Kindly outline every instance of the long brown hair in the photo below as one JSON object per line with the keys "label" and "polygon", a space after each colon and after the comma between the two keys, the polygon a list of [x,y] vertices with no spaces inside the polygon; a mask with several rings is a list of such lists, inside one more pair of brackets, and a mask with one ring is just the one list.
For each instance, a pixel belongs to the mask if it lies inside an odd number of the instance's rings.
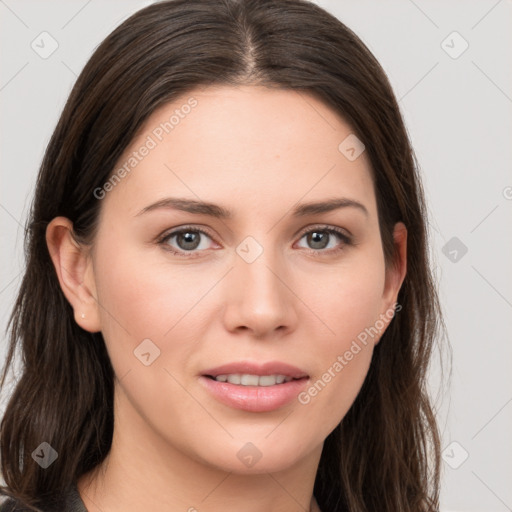
{"label": "long brown hair", "polygon": [[[154,109],[200,86],[254,84],[314,94],[342,116],[365,146],[371,163],[386,263],[393,264],[395,255],[392,234],[395,222],[403,222],[408,230],[408,271],[397,299],[401,307],[375,349],[367,379],[348,413],[325,441],[313,492],[323,511],[388,512],[438,510],[440,471],[440,440],[433,407],[426,388],[429,363],[442,324],[440,308],[429,262],[426,223],[427,213],[417,165],[395,96],[381,66],[360,39],[338,19],[307,0],[175,0],[155,3],[134,14],[109,35],[96,50],[78,78],[46,150],[39,173],[26,234],[26,271],[9,321],[10,343],[1,383],[2,388],[18,347],[22,353],[22,372],[9,401],[1,425],[1,468],[6,484],[0,492],[17,498],[35,510],[55,501],[85,473],[99,465],[109,452],[112,440],[114,374],[101,333],[88,333],[75,323],[72,309],[61,291],[45,240],[46,225],[57,215],[71,219],[77,239],[93,240],[101,203],[93,192],[109,179],[120,156]],[[58,451],[58,458],[46,470],[37,465],[30,454],[44,441]]]}

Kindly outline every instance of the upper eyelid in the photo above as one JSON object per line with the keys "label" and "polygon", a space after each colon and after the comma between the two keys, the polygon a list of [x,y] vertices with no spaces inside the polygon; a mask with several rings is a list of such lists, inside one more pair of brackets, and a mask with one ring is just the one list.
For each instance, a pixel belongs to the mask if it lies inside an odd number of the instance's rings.
{"label": "upper eyelid", "polygon": [[315,224],[299,230],[295,236],[301,235],[302,236],[307,233],[316,229],[319,231],[327,231],[334,232],[337,234],[346,236],[348,238],[352,238],[353,235],[345,228],[338,227],[324,224]]}
{"label": "upper eyelid", "polygon": [[158,240],[164,240],[169,238],[177,234],[184,232],[191,231],[191,232],[196,231],[207,235],[213,239],[215,238],[213,234],[211,234],[207,228],[196,226],[186,226],[178,228],[172,229],[163,233],[163,234],[158,237]]}

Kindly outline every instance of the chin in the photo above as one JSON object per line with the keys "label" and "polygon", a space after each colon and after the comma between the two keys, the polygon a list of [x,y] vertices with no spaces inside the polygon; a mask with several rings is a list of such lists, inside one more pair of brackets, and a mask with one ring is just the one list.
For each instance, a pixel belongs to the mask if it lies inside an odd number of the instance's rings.
{"label": "chin", "polygon": [[323,444],[323,439],[306,445],[304,438],[296,439],[288,436],[287,442],[283,442],[282,437],[274,439],[261,437],[257,440],[242,441],[238,439],[231,439],[222,443],[216,450],[211,450],[211,443],[207,453],[199,454],[201,459],[209,465],[224,471],[242,475],[274,473],[288,470],[307,457],[315,455],[315,449],[320,455]]}

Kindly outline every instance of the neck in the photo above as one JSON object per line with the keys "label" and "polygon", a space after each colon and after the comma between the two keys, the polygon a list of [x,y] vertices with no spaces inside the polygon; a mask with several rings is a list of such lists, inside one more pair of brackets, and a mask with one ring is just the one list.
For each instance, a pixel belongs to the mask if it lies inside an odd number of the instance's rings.
{"label": "neck", "polygon": [[274,472],[268,471],[246,474],[214,467],[170,443],[148,426],[136,411],[124,405],[115,415],[113,442],[109,454],[99,466],[78,480],[78,490],[89,512],[132,512],[149,509],[155,512],[203,512],[222,512],[243,510],[247,512],[320,512],[312,493],[322,447],[318,447],[305,457],[284,470]]}

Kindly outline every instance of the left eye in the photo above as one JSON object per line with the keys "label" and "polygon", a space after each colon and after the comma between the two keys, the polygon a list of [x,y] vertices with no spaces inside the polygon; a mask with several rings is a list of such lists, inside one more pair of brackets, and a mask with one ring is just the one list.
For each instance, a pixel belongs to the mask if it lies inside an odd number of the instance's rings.
{"label": "left eye", "polygon": [[308,231],[302,235],[301,240],[306,237],[306,241],[311,247],[305,247],[317,251],[322,251],[325,249],[336,249],[336,243],[329,245],[330,240],[337,238],[342,241],[342,245],[351,243],[349,237],[340,231],[330,228],[317,228]]}

